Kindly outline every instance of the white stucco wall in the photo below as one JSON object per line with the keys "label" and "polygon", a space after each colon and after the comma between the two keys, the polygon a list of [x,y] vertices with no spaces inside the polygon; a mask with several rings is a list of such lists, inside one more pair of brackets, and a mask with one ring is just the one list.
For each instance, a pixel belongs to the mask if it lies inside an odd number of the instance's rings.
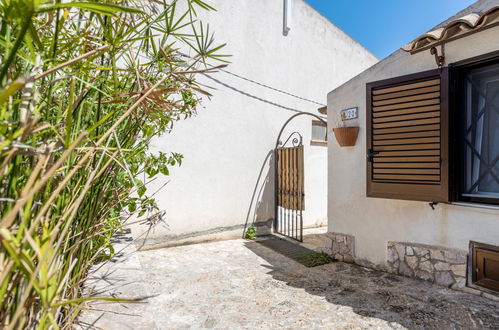
{"label": "white stucco wall", "polygon": [[[273,148],[279,131],[286,120],[296,112],[268,103],[271,102],[289,108],[316,113],[319,106],[276,92],[222,72],[209,75],[227,85],[221,84],[202,76],[199,81],[214,88],[210,92],[214,95],[211,100],[206,99],[195,117],[176,123],[172,133],[156,139],[153,144],[153,151],[173,151],[183,153],[185,161],[181,167],[171,169],[170,182],[156,197],[160,208],[166,211],[166,227],[158,226],[149,236],[149,242],[156,243],[181,235],[201,234],[214,230],[240,228],[247,222],[264,221],[273,217],[274,190],[268,155]],[[218,10],[214,12],[200,12],[200,19],[209,25],[219,43],[227,43],[224,53],[231,54],[229,71],[288,92],[326,104],[326,93],[378,61],[374,56],[301,0],[292,0],[292,18],[291,29],[287,36],[283,36],[283,0],[217,0],[208,2]],[[311,117],[299,117],[291,124],[283,137],[296,130],[302,133],[305,149],[306,210],[304,217],[305,225],[327,224],[327,147],[310,145]],[[162,184],[166,178],[162,178],[152,185],[151,190]],[[135,228],[136,237],[142,230]]]}
{"label": "white stucco wall", "polygon": [[[402,51],[398,51],[387,58],[328,94],[328,123],[330,131],[339,110],[354,106],[359,106],[359,119],[349,124],[361,126],[356,146],[349,148],[340,148],[333,139],[328,145],[328,231],[354,235],[356,257],[380,264],[386,263],[387,241],[412,242],[467,250],[470,239],[499,246],[499,208],[491,209],[457,205],[439,204],[433,212],[427,203],[366,197],[366,83],[437,68],[434,57],[427,51],[411,55]],[[467,37],[445,44],[445,55],[447,64],[499,50],[499,26]]]}

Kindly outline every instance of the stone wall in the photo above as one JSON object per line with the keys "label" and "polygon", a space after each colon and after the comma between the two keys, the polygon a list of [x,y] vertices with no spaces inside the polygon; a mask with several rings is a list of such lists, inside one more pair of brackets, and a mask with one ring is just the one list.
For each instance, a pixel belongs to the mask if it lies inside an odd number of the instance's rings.
{"label": "stone wall", "polygon": [[387,261],[388,271],[394,273],[417,278],[433,282],[437,284],[457,289],[466,287],[466,275],[467,255],[466,251],[445,248],[413,243],[392,242],[388,242],[387,249]]}
{"label": "stone wall", "polygon": [[468,251],[415,243],[397,242],[387,242],[387,256],[386,263],[382,264],[374,263],[366,259],[360,258],[356,256],[355,245],[355,236],[332,232],[325,233],[325,247],[320,250],[327,253],[336,260],[356,264],[363,267],[419,279],[431,282],[440,285],[472,294],[481,296],[499,302],[499,296],[495,293],[479,287],[466,285],[466,279],[468,275],[467,265]]}
{"label": "stone wall", "polygon": [[354,236],[340,233],[328,232],[325,239],[325,247],[324,251],[332,256],[339,261],[350,262],[354,262],[355,252]]}

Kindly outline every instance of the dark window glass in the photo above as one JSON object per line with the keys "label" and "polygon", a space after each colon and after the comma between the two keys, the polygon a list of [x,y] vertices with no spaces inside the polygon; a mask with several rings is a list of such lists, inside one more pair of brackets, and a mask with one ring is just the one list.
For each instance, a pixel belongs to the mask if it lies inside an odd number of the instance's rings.
{"label": "dark window glass", "polygon": [[461,186],[461,198],[493,203],[499,203],[499,63],[467,71],[464,76],[463,87],[464,105],[462,138],[463,146],[462,165],[464,176]]}

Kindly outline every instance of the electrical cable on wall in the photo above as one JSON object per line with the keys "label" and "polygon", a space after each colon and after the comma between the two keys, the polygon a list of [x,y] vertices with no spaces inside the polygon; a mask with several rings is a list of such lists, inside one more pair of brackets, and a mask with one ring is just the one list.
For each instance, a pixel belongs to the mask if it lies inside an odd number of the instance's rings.
{"label": "electrical cable on wall", "polygon": [[302,112],[304,111],[298,109],[289,107],[270,101],[249,93],[241,90],[228,84],[221,81],[203,72],[203,76],[225,87],[237,92],[246,96],[260,101],[280,108],[291,111],[296,112]]}
{"label": "electrical cable on wall", "polygon": [[[290,96],[307,102],[322,106],[326,106],[325,104],[296,95],[285,91],[265,84],[246,77],[240,75],[229,71],[224,69],[217,69],[217,70],[228,74],[234,76],[238,78],[252,83],[271,90]],[[187,55],[182,53],[179,53],[181,56],[189,58],[191,57]],[[211,67],[215,67],[216,66],[206,63],[206,65]]]}
{"label": "electrical cable on wall", "polygon": [[245,77],[236,74],[224,69],[218,69],[223,72],[244,80],[258,85],[262,87],[270,89],[289,96],[321,106],[326,106],[326,105],[297,95],[278,89],[264,84]]}
{"label": "electrical cable on wall", "polygon": [[[255,95],[249,93],[232,86],[213,77],[206,73],[202,73],[202,75],[218,84],[237,92],[246,96],[257,100],[285,110],[291,111],[299,113],[304,112],[310,112],[308,111],[302,110],[294,108],[279,104],[275,102],[267,100]],[[321,118],[326,119],[326,117],[320,116]]]}

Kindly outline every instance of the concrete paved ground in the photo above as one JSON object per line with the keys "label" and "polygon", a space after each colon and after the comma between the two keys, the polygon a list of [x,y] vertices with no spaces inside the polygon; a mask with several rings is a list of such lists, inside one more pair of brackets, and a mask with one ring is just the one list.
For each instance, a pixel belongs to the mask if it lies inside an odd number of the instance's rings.
{"label": "concrete paved ground", "polygon": [[87,284],[87,290],[93,289],[94,294],[101,296],[138,297],[150,296],[143,303],[90,303],[87,311],[82,313],[78,328],[123,329],[188,329],[211,328],[234,329],[244,328],[291,329],[305,328],[364,329],[396,328],[425,329],[499,329],[499,303],[480,297],[455,291],[416,280],[370,270],[357,266],[338,262],[313,268],[307,268],[257,243],[240,239],[136,252],[133,246],[121,241],[115,247],[125,249],[112,262],[97,266]]}

